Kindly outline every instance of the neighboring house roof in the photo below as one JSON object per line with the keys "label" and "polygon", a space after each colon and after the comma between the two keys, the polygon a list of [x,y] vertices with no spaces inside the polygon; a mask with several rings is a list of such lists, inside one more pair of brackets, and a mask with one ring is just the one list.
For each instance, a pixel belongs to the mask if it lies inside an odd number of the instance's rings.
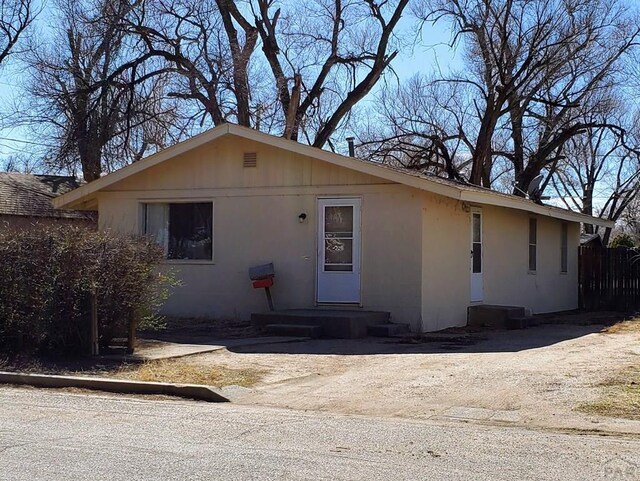
{"label": "neighboring house roof", "polygon": [[37,175],[17,173],[8,173],[0,172],[0,215],[7,215],[71,219],[88,219],[92,216],[86,212],[69,210],[62,210],[54,208],[52,201],[57,196],[78,188],[80,184],[74,177],[50,175]]}
{"label": "neighboring house roof", "polygon": [[597,234],[590,234],[582,233],[580,236],[580,245],[593,245],[597,246],[602,247],[604,246],[603,241],[600,235],[596,233]]}
{"label": "neighboring house roof", "polygon": [[96,209],[95,193],[127,177],[140,172],[223,136],[230,135],[254,141],[324,161],[335,165],[455,199],[467,202],[511,208],[574,222],[584,222],[613,228],[613,222],[569,211],[557,207],[537,204],[521,197],[501,193],[485,188],[441,178],[412,170],[345,156],[233,124],[223,124],[170,147],[61,196],[54,201],[54,205],[58,208]]}

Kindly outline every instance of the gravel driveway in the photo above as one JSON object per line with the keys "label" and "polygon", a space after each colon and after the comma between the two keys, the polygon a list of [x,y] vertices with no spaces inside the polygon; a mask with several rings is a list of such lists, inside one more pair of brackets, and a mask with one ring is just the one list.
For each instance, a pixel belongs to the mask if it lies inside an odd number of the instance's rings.
{"label": "gravel driveway", "polygon": [[451,419],[494,424],[511,424],[568,429],[615,431],[640,434],[640,422],[587,415],[574,410],[579,403],[595,399],[601,390],[596,386],[614,372],[640,362],[640,332],[602,333],[602,326],[559,326],[547,325],[525,330],[490,332],[474,342],[460,344],[441,342],[407,344],[385,339],[343,340],[319,340],[267,345],[221,351],[189,357],[187,362],[209,366],[216,365],[234,368],[259,368],[266,374],[253,389],[240,391],[234,400],[238,403],[339,413],[416,418]]}

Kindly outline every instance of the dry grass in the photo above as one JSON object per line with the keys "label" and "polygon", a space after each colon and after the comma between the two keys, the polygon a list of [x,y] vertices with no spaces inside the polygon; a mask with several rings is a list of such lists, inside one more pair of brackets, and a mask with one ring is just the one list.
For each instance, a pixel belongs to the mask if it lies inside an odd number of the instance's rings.
{"label": "dry grass", "polygon": [[142,381],[209,385],[219,387],[234,385],[248,387],[253,385],[261,379],[264,373],[255,369],[233,369],[217,366],[206,366],[190,363],[182,359],[151,360],[139,365],[130,365],[122,367],[110,374],[114,377]]}
{"label": "dry grass", "polygon": [[622,321],[606,328],[601,332],[609,334],[621,333],[636,332],[640,333],[640,316],[632,319]]}
{"label": "dry grass", "polygon": [[614,376],[599,385],[602,389],[602,393],[599,399],[593,402],[579,404],[577,409],[585,413],[611,417],[619,417],[640,420],[640,366],[631,366],[622,370]]}

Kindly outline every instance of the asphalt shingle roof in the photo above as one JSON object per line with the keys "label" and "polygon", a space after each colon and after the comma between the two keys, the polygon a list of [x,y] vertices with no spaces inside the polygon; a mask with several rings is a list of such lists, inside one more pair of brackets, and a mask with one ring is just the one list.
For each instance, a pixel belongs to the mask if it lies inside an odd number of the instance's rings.
{"label": "asphalt shingle roof", "polygon": [[88,212],[69,210],[54,209],[52,199],[81,185],[74,177],[50,175],[39,175],[16,173],[0,173],[0,215],[11,215],[56,218],[79,219],[92,219],[92,214]]}

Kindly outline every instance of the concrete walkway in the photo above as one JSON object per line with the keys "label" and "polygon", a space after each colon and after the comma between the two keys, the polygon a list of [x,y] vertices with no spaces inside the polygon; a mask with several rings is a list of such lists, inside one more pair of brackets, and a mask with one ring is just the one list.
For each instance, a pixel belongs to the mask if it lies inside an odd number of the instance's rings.
{"label": "concrete walkway", "polygon": [[220,339],[194,338],[195,343],[180,343],[161,341],[150,339],[143,339],[138,341],[138,345],[134,355],[129,357],[133,360],[155,360],[177,358],[198,354],[207,353],[230,348],[247,347],[304,341],[309,340],[307,337],[287,337],[289,336],[269,337],[265,336],[263,337],[256,337],[232,339]]}

